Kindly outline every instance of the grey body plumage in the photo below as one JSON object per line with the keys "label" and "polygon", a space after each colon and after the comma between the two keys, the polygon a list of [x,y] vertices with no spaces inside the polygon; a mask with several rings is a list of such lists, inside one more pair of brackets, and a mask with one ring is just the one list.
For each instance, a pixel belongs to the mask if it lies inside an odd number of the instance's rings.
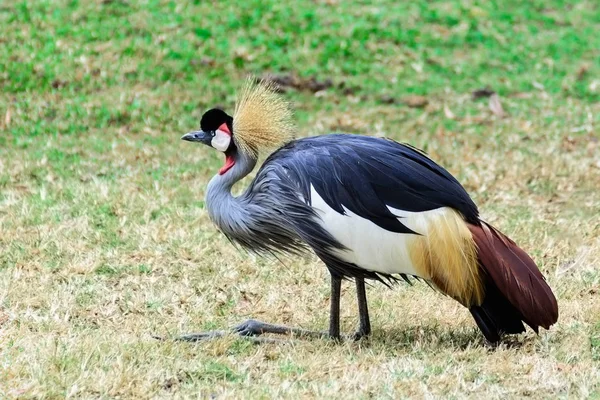
{"label": "grey body plumage", "polygon": [[[311,189],[326,201],[327,205],[342,214],[347,209],[378,224],[385,229],[412,234],[389,211],[387,204],[395,202],[404,209],[426,211],[452,203],[473,219],[477,218],[477,209],[464,190],[452,177],[421,153],[411,148],[389,140],[348,134],[331,134],[292,141],[269,156],[243,194],[237,197],[231,196],[231,187],[239,180],[251,172],[256,164],[256,159],[241,152],[235,152],[236,162],[226,175],[216,175],[209,183],[206,202],[211,219],[227,237],[253,252],[296,253],[312,249],[333,274],[341,278],[352,277],[378,280],[386,284],[396,281],[398,277],[408,280],[405,274],[392,275],[370,270],[362,266],[347,262],[337,256],[337,251],[346,249],[323,228],[312,204]],[[420,174],[427,177],[428,183],[409,178],[413,168],[423,169]],[[425,184],[437,191],[426,198],[419,197],[419,191]],[[370,154],[387,154],[387,156],[372,160]],[[393,170],[396,175],[391,175],[386,169]],[[396,185],[400,190],[390,191]],[[362,188],[358,194],[355,187]]]}
{"label": "grey body plumage", "polygon": [[306,250],[306,246],[294,225],[290,223],[290,218],[303,219],[314,217],[312,210],[285,187],[280,185],[280,181],[272,174],[264,173],[252,182],[240,196],[234,197],[231,192],[233,185],[252,171],[256,163],[256,159],[239,151],[235,156],[235,164],[227,174],[215,175],[208,184],[206,196],[206,205],[210,218],[221,231],[231,240],[241,245],[247,250],[258,253],[268,253],[285,252],[296,253]]}

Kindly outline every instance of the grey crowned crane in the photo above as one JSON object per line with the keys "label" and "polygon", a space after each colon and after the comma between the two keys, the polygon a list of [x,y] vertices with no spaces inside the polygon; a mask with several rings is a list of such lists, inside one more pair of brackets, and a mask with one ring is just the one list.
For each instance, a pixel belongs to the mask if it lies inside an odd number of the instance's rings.
{"label": "grey crowned crane", "polygon": [[[270,83],[249,81],[238,96],[233,117],[219,109],[211,109],[204,114],[200,123],[201,130],[188,133],[181,139],[210,146],[225,154],[225,163],[208,185],[205,204],[211,219],[228,238],[249,250],[261,254],[286,253],[293,255],[311,249],[323,262],[331,274],[331,304],[328,336],[340,339],[339,314],[341,281],[352,278],[356,282],[360,326],[354,337],[359,338],[371,332],[365,289],[365,279],[390,283],[402,278],[417,277],[467,307],[487,340],[495,344],[505,334],[525,332],[524,322],[537,332],[540,326],[548,329],[558,319],[558,306],[554,295],[533,260],[509,238],[479,218],[478,209],[461,184],[449,173],[416,148],[387,139],[348,134],[331,134],[294,140],[294,127],[291,110]],[[233,329],[240,335],[254,336],[266,333],[310,335],[310,331],[250,320]],[[259,154],[277,145],[277,150],[269,155],[246,190],[238,197],[231,196],[231,187],[255,168]],[[191,341],[222,335],[224,330],[186,335],[180,338]]]}

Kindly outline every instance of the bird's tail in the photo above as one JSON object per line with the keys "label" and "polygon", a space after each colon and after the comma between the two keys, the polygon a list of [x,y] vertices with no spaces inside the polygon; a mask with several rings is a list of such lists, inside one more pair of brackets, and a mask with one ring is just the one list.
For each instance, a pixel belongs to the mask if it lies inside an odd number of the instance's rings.
{"label": "bird's tail", "polygon": [[522,321],[529,325],[537,333],[540,326],[547,329],[558,320],[558,305],[555,297],[535,263],[528,255],[511,240],[503,234],[485,222],[481,222],[480,226],[467,224],[476,245],[478,261],[483,277],[485,296],[481,305],[469,307],[471,312],[479,328],[490,342],[497,342],[503,333],[519,333],[525,330]]}

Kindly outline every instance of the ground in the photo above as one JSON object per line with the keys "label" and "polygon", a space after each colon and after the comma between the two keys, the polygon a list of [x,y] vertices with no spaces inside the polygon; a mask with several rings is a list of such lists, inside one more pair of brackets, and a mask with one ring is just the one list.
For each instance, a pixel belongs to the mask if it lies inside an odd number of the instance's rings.
{"label": "ground", "polygon": [[[158,398],[176,397],[429,398],[600,398],[600,4],[596,1],[412,1],[348,2],[332,0],[310,1],[180,2],[156,0],[53,1],[19,2],[8,0],[0,4],[0,132],[0,396],[10,398]],[[559,299],[560,321],[548,331],[513,336],[494,349],[487,346],[467,310],[421,283],[387,288],[377,283],[367,288],[374,331],[370,340],[338,344],[327,340],[292,340],[286,343],[256,345],[231,337],[200,344],[161,342],[151,338],[232,326],[250,317],[314,329],[327,328],[329,285],[326,270],[313,256],[278,260],[253,257],[233,247],[209,222],[203,201],[206,184],[224,160],[215,151],[178,140],[182,134],[197,127],[202,112],[217,104],[232,110],[236,89],[248,74],[276,74],[295,110],[301,137],[339,131],[385,136],[420,146],[461,181],[479,206],[483,217],[518,242],[536,260]],[[353,284],[343,285],[342,329],[351,333],[358,322]]]}

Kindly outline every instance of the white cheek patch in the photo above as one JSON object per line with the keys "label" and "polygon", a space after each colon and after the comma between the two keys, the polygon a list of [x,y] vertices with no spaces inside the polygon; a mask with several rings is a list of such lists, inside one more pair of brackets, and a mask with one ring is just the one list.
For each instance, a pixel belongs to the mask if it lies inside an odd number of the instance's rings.
{"label": "white cheek patch", "polygon": [[211,143],[212,147],[222,152],[225,152],[229,147],[231,140],[231,136],[227,133],[221,130],[216,130],[215,132],[215,136],[212,138]]}

